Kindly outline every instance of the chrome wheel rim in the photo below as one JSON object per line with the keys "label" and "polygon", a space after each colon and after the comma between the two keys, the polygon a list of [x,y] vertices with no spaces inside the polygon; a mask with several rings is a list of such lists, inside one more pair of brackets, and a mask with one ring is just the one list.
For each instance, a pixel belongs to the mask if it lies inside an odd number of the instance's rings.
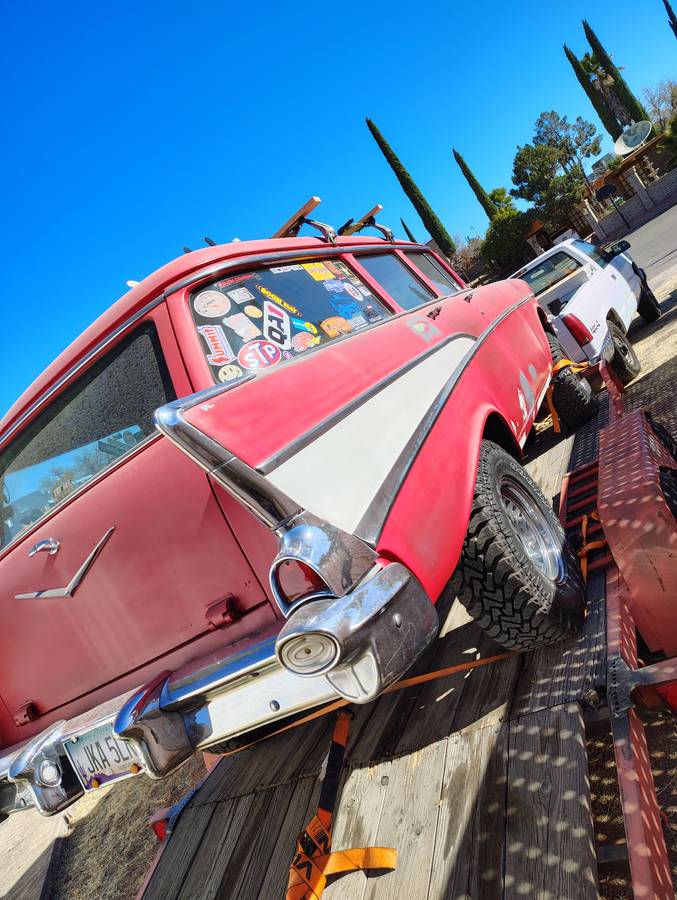
{"label": "chrome wheel rim", "polygon": [[637,363],[637,357],[634,349],[625,336],[619,333],[616,333],[616,346],[621,355],[633,366]]}
{"label": "chrome wheel rim", "polygon": [[502,478],[499,491],[501,502],[515,533],[528,557],[535,567],[548,579],[555,582],[563,579],[566,570],[563,549],[563,539],[531,493],[514,477],[507,475]]}

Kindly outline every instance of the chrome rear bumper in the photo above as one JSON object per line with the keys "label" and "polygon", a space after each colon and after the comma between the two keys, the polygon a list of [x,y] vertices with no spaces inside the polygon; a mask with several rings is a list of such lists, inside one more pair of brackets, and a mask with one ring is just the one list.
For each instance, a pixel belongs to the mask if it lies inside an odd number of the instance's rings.
{"label": "chrome rear bumper", "polygon": [[[340,597],[312,600],[294,610],[280,632],[259,635],[258,640],[233,656],[232,649],[195,660],[173,673],[165,672],[135,692],[121,699],[113,727],[118,737],[133,742],[149,777],[162,778],[186,761],[194,752],[219,745],[302,712],[342,698],[354,703],[367,703],[402,676],[438,633],[437,611],[414,575],[401,564],[376,565],[353,590]],[[69,765],[60,740],[76,732],[60,722],[0,760],[0,815],[33,805],[46,815],[58,812],[83,793]],[[313,640],[334,647],[334,657],[324,660],[321,673],[299,675],[284,666],[289,646],[313,647]],[[63,776],[61,786],[47,789],[39,783],[39,767],[46,753],[59,763]]]}

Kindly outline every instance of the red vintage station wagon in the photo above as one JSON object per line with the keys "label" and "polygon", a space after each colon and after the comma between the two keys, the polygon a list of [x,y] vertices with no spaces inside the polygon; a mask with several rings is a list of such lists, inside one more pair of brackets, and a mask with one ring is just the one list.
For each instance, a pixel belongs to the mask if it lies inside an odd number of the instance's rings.
{"label": "red vintage station wagon", "polygon": [[[0,814],[35,806],[45,815],[59,811],[84,792],[139,772],[162,778],[199,749],[222,750],[321,704],[340,698],[367,703],[405,672],[438,633],[436,602],[448,584],[495,641],[523,650],[573,634],[583,618],[583,589],[576,560],[551,509],[517,460],[551,380],[553,354],[560,352],[547,320],[524,281],[507,281],[472,290],[428,246],[361,236],[339,237],[326,228],[323,237],[296,237],[237,243],[190,252],[155,272],[121,298],[44,372],[0,422]],[[555,378],[554,402],[564,422],[575,425],[596,413],[589,386],[566,370]]]}

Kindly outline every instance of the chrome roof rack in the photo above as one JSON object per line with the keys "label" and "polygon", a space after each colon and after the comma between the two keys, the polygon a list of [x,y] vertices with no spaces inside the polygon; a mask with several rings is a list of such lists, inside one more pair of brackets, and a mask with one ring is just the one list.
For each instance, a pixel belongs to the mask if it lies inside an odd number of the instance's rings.
{"label": "chrome roof rack", "polygon": [[324,223],[308,218],[308,214],[314,210],[321,202],[321,198],[317,196],[313,196],[279,229],[271,236],[274,238],[296,237],[302,225],[306,224],[317,229],[328,242],[335,243],[337,235],[333,227]]}

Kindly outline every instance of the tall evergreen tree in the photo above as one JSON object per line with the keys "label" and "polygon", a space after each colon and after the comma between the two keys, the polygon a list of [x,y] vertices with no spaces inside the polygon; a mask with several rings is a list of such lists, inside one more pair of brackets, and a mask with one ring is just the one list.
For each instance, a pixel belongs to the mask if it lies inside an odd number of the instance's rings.
{"label": "tall evergreen tree", "polygon": [[373,136],[390,166],[393,170],[404,191],[419,215],[425,227],[442,252],[449,257],[453,256],[456,247],[453,240],[422,194],[410,175],[371,119],[367,118],[366,122]]}
{"label": "tall evergreen tree", "polygon": [[582,20],[585,33],[594,55],[605,71],[614,81],[613,90],[626,112],[634,121],[649,120],[648,113],[632,92],[603,46],[586,20]]}
{"label": "tall evergreen tree", "polygon": [[671,5],[667,0],[663,0],[665,6],[669,21],[669,23],[676,37],[677,37],[677,16],[673,10]]}
{"label": "tall evergreen tree", "polygon": [[404,230],[409,240],[413,243],[419,243],[413,235],[403,219],[402,217],[400,220]]}
{"label": "tall evergreen tree", "polygon": [[477,199],[487,215],[490,221],[496,216],[497,209],[487,193],[476,178],[460,153],[454,148],[453,153],[454,157],[469,185],[473,191]]}
{"label": "tall evergreen tree", "polygon": [[591,82],[590,78],[583,68],[580,61],[565,43],[563,48],[577,78],[589,99],[597,114],[604,128],[615,141],[622,132],[622,128],[612,112],[605,103],[604,99]]}

